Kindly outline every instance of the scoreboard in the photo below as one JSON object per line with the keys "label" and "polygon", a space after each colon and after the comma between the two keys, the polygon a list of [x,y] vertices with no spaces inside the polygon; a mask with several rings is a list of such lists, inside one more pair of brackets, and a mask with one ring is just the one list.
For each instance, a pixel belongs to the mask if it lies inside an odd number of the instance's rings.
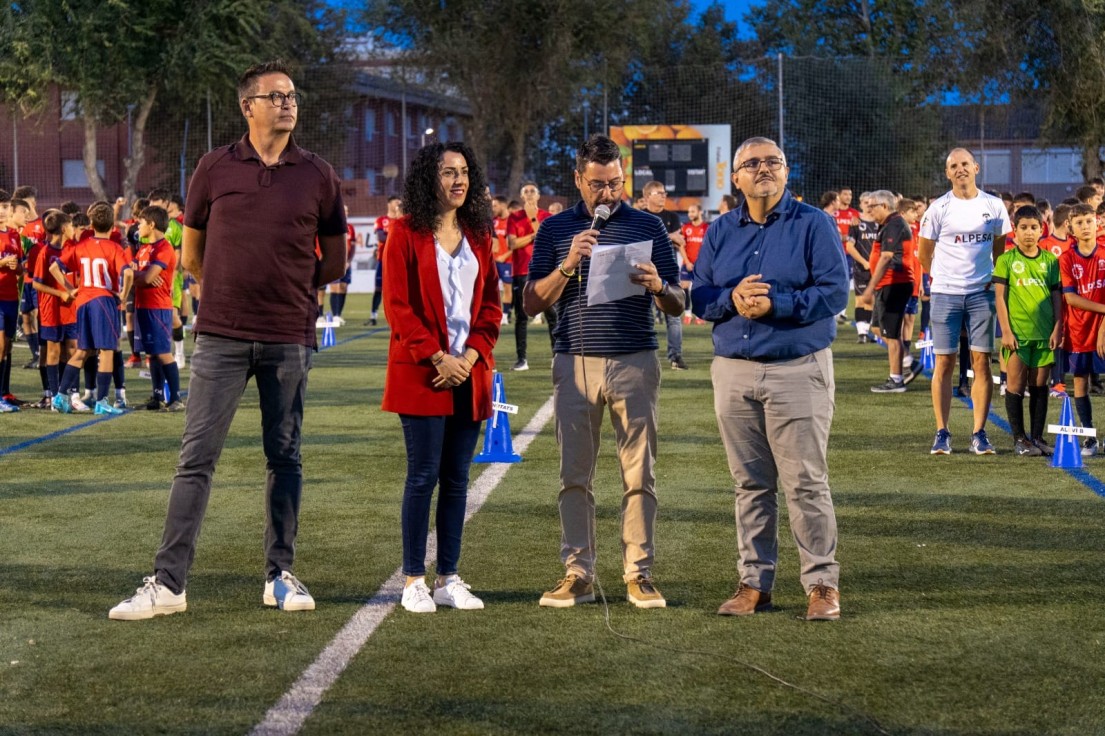
{"label": "scoreboard", "polygon": [[667,195],[674,197],[704,197],[709,191],[709,156],[710,144],[708,138],[694,139],[678,139],[662,140],[648,139],[632,141],[632,197],[642,196],[643,186],[652,179],[664,184]]}

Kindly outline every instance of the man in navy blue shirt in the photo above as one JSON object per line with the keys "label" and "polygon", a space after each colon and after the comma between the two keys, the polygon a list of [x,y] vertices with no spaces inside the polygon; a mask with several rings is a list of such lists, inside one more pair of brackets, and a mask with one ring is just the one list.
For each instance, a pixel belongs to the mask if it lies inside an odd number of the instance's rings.
{"label": "man in navy blue shirt", "polygon": [[[559,506],[562,530],[561,557],[566,569],[565,577],[540,599],[540,605],[562,608],[594,600],[595,510],[592,486],[604,408],[610,408],[623,480],[622,519],[623,568],[628,600],[640,608],[661,608],[667,605],[652,579],[654,527],[657,507],[654,470],[657,442],[657,409],[660,372],[652,305],[669,315],[681,315],[685,302],[673,249],[663,223],[655,216],[634,209],[620,200],[625,179],[619,148],[612,139],[596,134],[584,143],[577,154],[575,181],[583,200],[574,207],[544,221],[537,233],[523,300],[526,314],[535,315],[552,306],[558,317],[554,335],[553,383],[557,435],[561,452]],[[651,241],[652,261],[634,264],[637,270],[629,279],[640,288],[639,293],[610,302],[587,305],[587,289],[592,249],[597,247]],[[592,218],[598,205],[607,205],[612,212],[602,230],[592,229]]]}
{"label": "man in navy blue shirt", "polygon": [[839,619],[839,566],[835,559],[837,529],[828,480],[827,445],[835,403],[835,387],[830,346],[836,334],[835,316],[845,308],[848,298],[848,276],[836,224],[824,212],[795,200],[785,188],[789,171],[783,151],[769,138],[750,138],[737,149],[732,179],[746,197],[743,206],[718,218],[707,231],[694,271],[694,314],[713,322],[714,360],[711,369],[719,427],[735,483],[740,579],[736,594],[719,608],[719,615],[748,615],[770,608],[778,551],[778,489],[783,489],[801,564],[801,581],[808,597],[807,621]]}

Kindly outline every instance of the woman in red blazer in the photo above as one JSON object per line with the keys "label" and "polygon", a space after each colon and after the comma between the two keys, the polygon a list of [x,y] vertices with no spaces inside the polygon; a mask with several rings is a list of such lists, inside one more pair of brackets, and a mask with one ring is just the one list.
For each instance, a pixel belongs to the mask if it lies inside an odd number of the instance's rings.
{"label": "woman in red blazer", "polygon": [[[392,224],[384,254],[383,301],[392,331],[382,409],[399,413],[406,443],[407,471],[402,508],[403,568],[407,578],[401,602],[405,609],[418,613],[434,612],[439,604],[467,610],[484,608],[481,600],[472,594],[457,572],[466,504],[469,469],[483,420],[492,415],[493,348],[498,338],[501,318],[498,278],[492,255],[491,211],[484,176],[470,149],[462,143],[432,144],[421,149],[414,159],[404,185],[403,217]],[[436,521],[438,546],[437,575],[432,594],[425,580],[425,562],[431,500],[435,484],[439,487]]]}

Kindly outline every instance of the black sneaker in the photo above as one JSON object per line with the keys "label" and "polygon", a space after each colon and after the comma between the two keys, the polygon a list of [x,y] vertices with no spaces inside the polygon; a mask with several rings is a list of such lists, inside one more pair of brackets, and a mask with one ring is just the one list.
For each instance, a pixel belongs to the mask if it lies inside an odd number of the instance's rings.
{"label": "black sneaker", "polygon": [[161,396],[158,394],[153,394],[149,399],[144,406],[145,409],[149,411],[160,411],[164,405]]}
{"label": "black sneaker", "polygon": [[870,390],[875,393],[901,393],[907,390],[904,381],[895,381],[889,377],[885,383],[876,386],[872,386]]}
{"label": "black sneaker", "polygon": [[857,338],[857,344],[867,344],[869,341],[868,334],[860,334]]}
{"label": "black sneaker", "polygon": [[1023,437],[1016,440],[1014,448],[1014,455],[1024,457],[1039,457],[1043,454],[1040,448],[1031,442],[1026,438]]}
{"label": "black sneaker", "polygon": [[1052,457],[1053,451],[1051,447],[1042,439],[1032,439],[1031,442],[1040,452],[1041,456],[1046,457]]}
{"label": "black sneaker", "polygon": [[33,356],[27,363],[23,365],[23,369],[30,370],[34,370],[38,369],[39,365],[39,360],[38,356]]}
{"label": "black sneaker", "polygon": [[671,360],[670,364],[672,369],[682,371],[688,370],[688,367],[684,361],[681,355]]}
{"label": "black sneaker", "polygon": [[962,381],[953,391],[953,396],[961,398],[969,398],[970,394],[970,387],[968,381]]}

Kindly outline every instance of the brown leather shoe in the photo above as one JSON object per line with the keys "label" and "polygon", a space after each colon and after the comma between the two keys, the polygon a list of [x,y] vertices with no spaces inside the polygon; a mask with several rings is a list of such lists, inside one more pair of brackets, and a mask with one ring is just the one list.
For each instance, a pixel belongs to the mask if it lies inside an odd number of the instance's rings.
{"label": "brown leather shoe", "polygon": [[741,583],[733,596],[721,605],[717,611],[718,615],[741,616],[751,615],[757,612],[768,611],[772,609],[771,600],[771,594],[762,592],[745,584]]}
{"label": "brown leather shoe", "polygon": [[809,601],[806,618],[809,621],[819,621],[838,620],[840,616],[840,595],[838,590],[819,582],[808,595]]}

